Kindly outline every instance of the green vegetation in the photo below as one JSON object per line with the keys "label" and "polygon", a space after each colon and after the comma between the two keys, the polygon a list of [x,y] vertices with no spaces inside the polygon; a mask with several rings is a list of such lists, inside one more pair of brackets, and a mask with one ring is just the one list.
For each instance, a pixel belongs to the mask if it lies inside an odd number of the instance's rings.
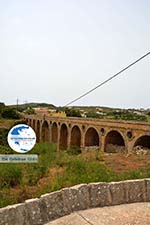
{"label": "green vegetation", "polygon": [[136,121],[150,122],[150,110],[148,109],[125,109],[113,108],[97,106],[71,106],[73,107],[65,108],[61,107],[57,108],[60,110],[64,110],[65,111],[67,116],[79,117],[83,117],[101,119],[122,120],[126,120],[131,121],[129,120]]}
{"label": "green vegetation", "polygon": [[66,116],[71,117],[81,117],[81,115],[80,110],[72,108],[66,108],[68,107],[62,109],[66,114]]}
{"label": "green vegetation", "polygon": [[20,119],[20,115],[19,114],[16,110],[16,109],[8,107],[5,107],[2,112],[1,115],[2,118],[13,119]]}
{"label": "green vegetation", "polygon": [[0,115],[2,114],[4,107],[5,109],[5,104],[0,102]]}
{"label": "green vegetation", "polygon": [[68,154],[73,155],[77,155],[81,153],[81,149],[78,147],[73,147],[67,150],[67,152]]}
{"label": "green vegetation", "polygon": [[13,187],[20,184],[21,183],[22,175],[22,171],[18,164],[14,165],[16,164],[9,164],[9,167],[7,164],[3,164],[3,166],[1,163],[0,168],[0,175],[1,173],[0,180],[0,188],[9,187]]}
{"label": "green vegetation", "polygon": [[4,103],[0,103],[0,119],[1,117],[9,119],[13,118],[14,119],[18,119],[20,116],[19,112],[20,113],[34,114],[35,112],[34,108],[41,108],[50,109],[58,111],[65,111],[66,115],[69,117],[85,117],[90,118],[118,120],[128,120],[137,121],[150,122],[150,109],[125,109],[113,108],[98,106],[82,106],[62,107],[57,107],[52,104],[42,103],[30,103],[20,104],[17,106],[15,105],[7,106],[6,107]]}
{"label": "green vegetation", "polygon": [[30,115],[31,114],[35,114],[35,110],[31,107],[30,107],[26,109],[25,112],[26,114]]}
{"label": "green vegetation", "polygon": [[108,111],[107,116],[111,118],[111,119],[120,120],[132,120],[139,121],[143,121],[147,122],[147,117],[145,115],[141,115],[131,112],[127,110],[119,110],[115,111],[113,110],[109,112]]}
{"label": "green vegetation", "polygon": [[[47,143],[41,143],[36,145],[32,151],[28,154],[38,154],[39,158],[39,162],[31,164],[26,163],[16,164],[0,164],[0,207],[7,206],[5,205],[21,202],[28,198],[38,197],[42,194],[49,192],[58,190],[62,188],[70,186],[81,183],[98,182],[102,181],[106,182],[124,180],[128,179],[132,179],[145,178],[150,177],[150,164],[145,166],[144,168],[133,169],[126,171],[117,172],[110,166],[107,163],[104,159],[104,155],[97,150],[93,150],[88,152],[83,152],[78,148],[73,148],[66,151],[56,152],[56,145]],[[0,153],[13,153],[13,151],[7,146],[0,146]]]}
{"label": "green vegetation", "polygon": [[0,118],[11,119],[20,119],[20,115],[14,107],[7,106],[6,107],[4,103],[0,103]]}
{"label": "green vegetation", "polygon": [[7,135],[9,130],[5,128],[0,128],[0,145],[4,146],[4,148],[7,144]]}
{"label": "green vegetation", "polygon": [[[29,109],[38,108],[43,108],[44,107],[50,109],[56,109],[56,108],[53,104],[41,103],[25,103],[23,104],[19,104],[18,107],[18,111],[21,112],[25,111]],[[16,105],[12,105],[11,107],[16,108]]]}
{"label": "green vegetation", "polygon": [[102,117],[103,116],[99,115],[95,112],[90,111],[86,113],[86,117],[89,118],[97,118],[101,119]]}
{"label": "green vegetation", "polygon": [[[120,154],[115,154],[116,159],[112,157],[110,161],[97,149],[85,152],[81,152],[80,147],[73,147],[65,151],[56,151],[56,145],[48,143],[40,143],[35,146],[29,154],[38,154],[39,158],[38,163],[24,163],[0,164],[0,207],[3,207],[9,204],[13,204],[24,201],[25,199],[38,197],[42,194],[60,189],[66,187],[81,183],[118,181],[123,180],[145,178],[150,178],[150,163],[143,163],[142,167],[138,167],[134,166],[134,160],[131,160],[132,167],[129,168],[129,164],[121,159],[117,171],[116,168],[119,162],[117,156]],[[81,117],[81,113],[91,118],[108,119],[145,121],[149,121],[150,117],[150,111],[145,111],[123,110],[98,107],[73,107],[64,109],[68,116],[72,116]],[[14,125],[20,123],[25,123],[25,121],[17,120],[21,116],[12,105],[11,107],[6,106],[2,103],[0,103],[0,154],[15,154],[15,152],[11,150],[7,143],[7,135],[10,128]],[[29,106],[28,105],[22,110],[27,110],[29,114],[34,112],[32,108],[35,105]],[[149,154],[144,157],[150,159]],[[139,161],[142,161],[142,158],[138,158]],[[20,105],[18,110],[21,111]],[[124,169],[119,169],[123,167],[124,165]]]}

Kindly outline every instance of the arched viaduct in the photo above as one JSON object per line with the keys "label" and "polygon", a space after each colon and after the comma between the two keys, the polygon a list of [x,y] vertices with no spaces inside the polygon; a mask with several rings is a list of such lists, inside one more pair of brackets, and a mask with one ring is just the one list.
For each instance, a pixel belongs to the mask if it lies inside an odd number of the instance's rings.
{"label": "arched viaduct", "polygon": [[31,115],[29,116],[25,116],[25,119],[28,125],[29,125],[35,130],[37,137],[37,142],[52,142],[56,143],[59,149],[67,149],[71,147],[78,146],[82,148],[93,146],[96,146],[102,150],[100,151],[112,151],[107,147],[114,146],[121,146],[118,148],[123,150],[121,151],[130,153],[133,149],[135,147],[139,145],[150,149],[150,124],[147,123],[123,121],[104,120],[85,118],[59,117],[37,116]]}

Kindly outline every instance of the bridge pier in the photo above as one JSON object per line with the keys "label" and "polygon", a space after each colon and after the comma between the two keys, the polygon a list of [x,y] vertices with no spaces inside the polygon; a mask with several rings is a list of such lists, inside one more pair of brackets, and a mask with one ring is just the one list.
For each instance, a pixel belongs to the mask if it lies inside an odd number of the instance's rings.
{"label": "bridge pier", "polygon": [[100,151],[103,152],[104,152],[105,148],[104,150],[105,146],[105,140],[104,136],[100,136],[100,141],[101,139],[100,146]]}
{"label": "bridge pier", "polygon": [[67,143],[67,149],[70,149],[71,145],[71,128],[69,126],[68,130],[68,134]]}
{"label": "bridge pier", "polygon": [[60,141],[60,126],[58,126],[58,130],[57,139],[57,144],[56,142],[57,146],[57,151],[61,150],[60,149],[59,147]]}
{"label": "bridge pier", "polygon": [[49,140],[51,144],[52,141],[52,124],[50,122],[49,127],[50,131],[49,136]]}
{"label": "bridge pier", "polygon": [[81,138],[81,143],[80,148],[83,149],[85,148],[85,140],[84,142],[85,138],[85,133],[86,132],[82,133]]}

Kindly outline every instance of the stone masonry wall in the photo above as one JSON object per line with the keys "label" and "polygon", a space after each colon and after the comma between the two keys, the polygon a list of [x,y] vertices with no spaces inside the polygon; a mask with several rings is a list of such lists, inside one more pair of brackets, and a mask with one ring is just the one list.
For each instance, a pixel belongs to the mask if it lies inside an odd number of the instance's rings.
{"label": "stone masonry wall", "polygon": [[96,183],[84,184],[77,185],[69,188],[65,188],[59,191],[58,191],[43,195],[39,198],[27,200],[23,203],[18,204],[5,207],[0,209],[0,225],[42,225],[50,221],[63,216],[71,213],[75,211],[96,207],[110,206],[129,203],[144,202],[150,202],[150,179],[143,179],[141,180],[132,180],[126,181],[105,183],[105,182]]}
{"label": "stone masonry wall", "polygon": [[[77,145],[79,145],[83,149],[90,144],[86,142],[89,138],[88,132],[91,128],[96,132],[92,134],[93,140],[97,140],[99,138],[99,144],[92,141],[89,146],[99,146],[101,152],[106,151],[106,144],[113,144],[120,146],[119,139],[121,138],[124,143],[123,145],[124,149],[121,149],[127,153],[131,153],[134,147],[136,147],[136,143],[141,137],[148,136],[148,144],[150,137],[150,123],[137,122],[133,121],[126,121],[108,120],[94,119],[90,118],[62,117],[54,117],[31,115],[25,115],[25,119],[28,124],[34,129],[37,135],[37,141],[39,142],[46,141],[53,142],[57,143],[57,150],[62,149],[68,148],[72,147],[77,134],[77,130],[72,132],[74,127],[77,127],[80,134],[81,134],[80,141]],[[61,135],[65,132],[61,132],[65,126],[65,130],[66,136]],[[145,148],[145,140],[141,145]],[[114,142],[114,133],[117,141]],[[109,143],[107,142],[109,139]],[[62,142],[63,139],[63,144]],[[98,138],[97,137],[98,134]]]}

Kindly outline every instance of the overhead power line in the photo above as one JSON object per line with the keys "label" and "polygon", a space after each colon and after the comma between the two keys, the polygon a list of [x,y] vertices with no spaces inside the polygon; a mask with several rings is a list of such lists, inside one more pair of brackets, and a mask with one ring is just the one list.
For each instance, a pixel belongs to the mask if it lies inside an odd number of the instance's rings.
{"label": "overhead power line", "polygon": [[65,107],[72,104],[73,103],[84,97],[92,92],[98,88],[102,86],[111,80],[119,75],[123,72],[128,69],[132,66],[134,65],[146,57],[150,54],[150,52],[147,53],[141,57],[137,59],[137,60],[133,62],[121,70],[114,75],[110,77],[95,87],[86,92],[73,100],[69,102],[65,105]]}

